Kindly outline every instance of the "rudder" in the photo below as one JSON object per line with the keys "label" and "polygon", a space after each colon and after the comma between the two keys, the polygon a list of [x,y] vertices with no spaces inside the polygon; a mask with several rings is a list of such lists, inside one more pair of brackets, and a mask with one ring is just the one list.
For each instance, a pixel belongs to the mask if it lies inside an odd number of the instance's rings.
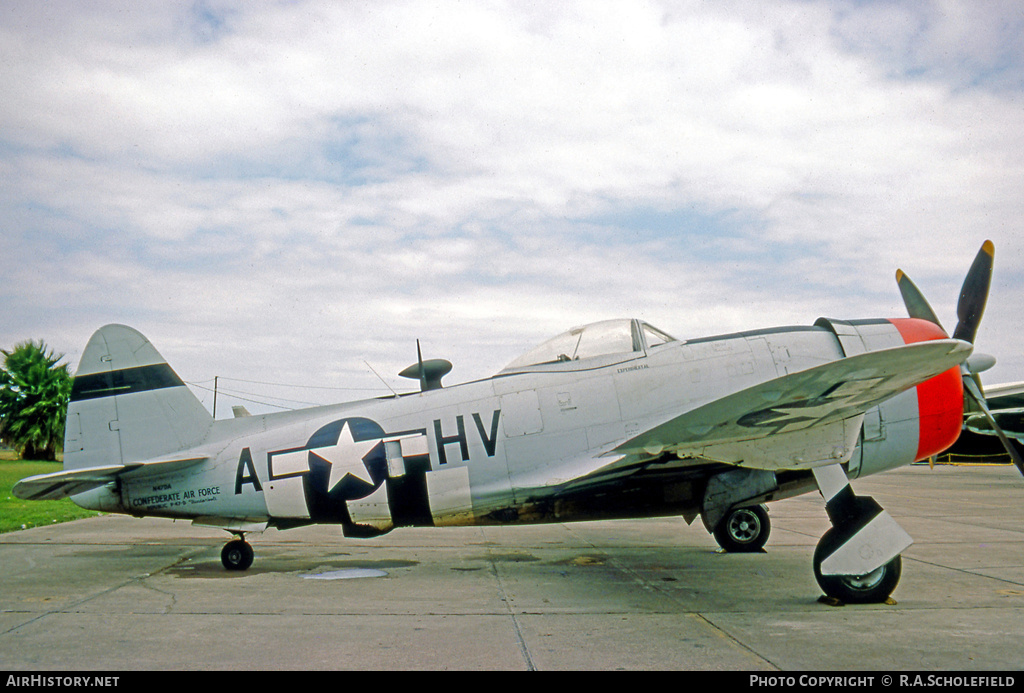
{"label": "rudder", "polygon": [[193,447],[204,440],[212,424],[212,417],[147,339],[138,331],[123,325],[108,325],[98,330],[89,340],[74,378],[65,431],[64,466],[67,470],[140,461],[170,454]]}

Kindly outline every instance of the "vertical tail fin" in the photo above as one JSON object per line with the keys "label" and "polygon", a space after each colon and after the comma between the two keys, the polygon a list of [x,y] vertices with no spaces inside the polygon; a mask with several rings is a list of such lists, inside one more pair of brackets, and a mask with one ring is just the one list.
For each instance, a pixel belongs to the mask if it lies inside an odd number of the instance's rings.
{"label": "vertical tail fin", "polygon": [[135,329],[121,325],[107,325],[96,332],[87,344],[74,379],[65,432],[64,463],[65,470],[133,462],[169,454],[193,447],[204,440],[212,424],[212,417],[147,339]]}

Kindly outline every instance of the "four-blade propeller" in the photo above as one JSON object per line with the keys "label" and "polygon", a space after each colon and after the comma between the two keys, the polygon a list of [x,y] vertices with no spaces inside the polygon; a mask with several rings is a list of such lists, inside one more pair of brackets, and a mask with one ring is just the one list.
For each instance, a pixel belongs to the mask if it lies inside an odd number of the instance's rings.
{"label": "four-blade propeller", "polygon": [[[958,322],[953,337],[973,344],[988,297],[994,256],[994,244],[987,240],[981,247],[963,283],[957,309]],[[965,392],[983,414],[1020,472],[1024,475],[1024,460],[992,415],[981,389],[977,373],[994,364],[994,359],[983,354],[970,359],[960,367]],[[927,320],[941,327],[939,320],[919,289],[903,271],[897,270],[896,277],[899,288],[910,317]]]}

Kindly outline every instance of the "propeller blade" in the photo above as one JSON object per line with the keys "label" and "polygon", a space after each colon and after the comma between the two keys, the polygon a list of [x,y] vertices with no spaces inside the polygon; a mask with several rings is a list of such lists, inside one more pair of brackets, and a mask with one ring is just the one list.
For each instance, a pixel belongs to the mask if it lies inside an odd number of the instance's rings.
{"label": "propeller blade", "polygon": [[991,279],[994,256],[994,245],[990,240],[986,240],[976,257],[964,282],[957,308],[958,322],[953,337],[973,344],[977,333],[978,327],[986,305]]}
{"label": "propeller blade", "polygon": [[910,317],[927,320],[941,327],[939,320],[925,298],[918,288],[903,271],[898,269],[896,275],[898,286]]}
{"label": "propeller blade", "polygon": [[[986,240],[976,256],[963,284],[957,308],[958,323],[952,337],[973,344],[988,297],[994,258],[994,245],[990,240]],[[965,400],[973,400],[1004,447],[1017,469],[1024,475],[1024,460],[996,421],[988,407],[975,374],[991,367],[996,360],[992,357],[979,354],[974,360],[964,363],[961,368]],[[897,270],[896,279],[907,310],[910,317],[927,320],[941,327],[939,320],[919,289],[902,270]]]}
{"label": "propeller blade", "polygon": [[995,420],[987,405],[986,401],[973,377],[968,373],[964,373],[963,379],[965,391],[973,398],[1001,443],[1020,473],[1024,476],[1024,461],[1002,429]]}

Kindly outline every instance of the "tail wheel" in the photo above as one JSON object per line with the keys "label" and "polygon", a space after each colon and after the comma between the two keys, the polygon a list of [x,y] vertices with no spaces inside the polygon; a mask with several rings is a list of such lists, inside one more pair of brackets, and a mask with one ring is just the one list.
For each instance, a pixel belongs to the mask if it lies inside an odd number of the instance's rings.
{"label": "tail wheel", "polygon": [[761,550],[767,541],[770,533],[770,522],[767,510],[763,505],[758,505],[733,509],[721,520],[714,530],[713,534],[720,547],[726,551],[738,553],[747,552],[755,552]]}
{"label": "tail wheel", "polygon": [[881,603],[886,601],[895,589],[901,577],[902,563],[900,555],[875,570],[863,575],[822,575],[821,570],[821,563],[832,551],[832,529],[822,537],[817,546],[813,558],[813,567],[816,580],[826,596],[851,604]]}
{"label": "tail wheel", "polygon": [[223,548],[221,554],[222,563],[227,570],[242,571],[248,569],[254,561],[254,552],[250,544],[241,539],[228,542]]}

